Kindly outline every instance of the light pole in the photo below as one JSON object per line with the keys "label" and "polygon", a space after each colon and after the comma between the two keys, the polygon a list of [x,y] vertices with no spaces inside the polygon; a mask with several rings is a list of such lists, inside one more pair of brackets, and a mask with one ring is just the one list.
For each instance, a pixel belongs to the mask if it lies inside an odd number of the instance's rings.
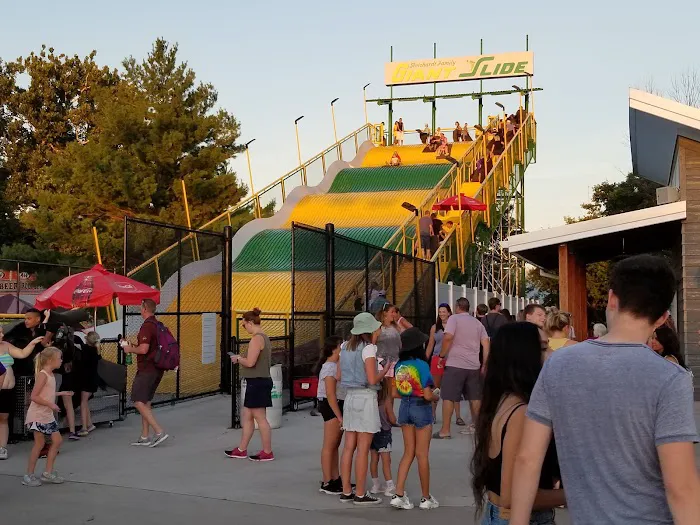
{"label": "light pole", "polygon": [[417,257],[421,257],[422,251],[420,232],[420,212],[418,208],[414,205],[408,202],[403,202],[401,205],[403,208],[415,214],[416,221],[415,222],[415,229],[417,244],[416,243],[417,250],[415,256]]}
{"label": "light pole", "polygon": [[302,166],[302,160],[301,156],[299,136],[298,127],[298,122],[304,118],[303,115],[294,120],[298,155],[298,159],[299,165],[302,170],[302,183],[306,186],[306,179],[303,167]]}
{"label": "light pole", "polygon": [[334,138],[336,145],[338,142],[337,132],[336,125],[336,121],[334,111],[334,103],[338,101],[339,99],[340,98],[336,98],[332,100],[330,104],[331,108],[333,124]]}
{"label": "light pole", "polygon": [[522,97],[523,91],[520,87],[516,85],[512,85],[512,89],[513,88],[518,91],[519,95],[519,110],[522,109]]}
{"label": "light pole", "polygon": [[367,83],[363,88],[363,99],[364,107],[365,119],[367,125],[369,123],[367,109],[366,92],[366,88],[372,83]]}
{"label": "light pole", "polygon": [[258,202],[257,198],[255,196],[250,156],[249,151],[249,146],[257,139],[253,139],[249,141],[244,145],[246,155],[249,174],[251,196],[254,200],[254,214],[258,219],[260,216]]}

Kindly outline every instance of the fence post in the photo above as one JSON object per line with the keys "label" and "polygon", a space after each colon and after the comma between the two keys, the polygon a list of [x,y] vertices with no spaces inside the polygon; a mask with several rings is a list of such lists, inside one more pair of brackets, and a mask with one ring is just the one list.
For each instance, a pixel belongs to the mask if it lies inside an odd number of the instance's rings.
{"label": "fence post", "polygon": [[325,228],[326,232],[326,321],[326,334],[331,334],[335,333],[335,274],[334,261],[335,257],[334,250],[334,224],[328,223]]}
{"label": "fence post", "polygon": [[233,235],[232,226],[228,225],[224,227],[222,280],[221,284],[222,290],[221,333],[221,379],[220,390],[225,391],[227,386],[235,395],[235,388],[231,389],[230,380],[230,374],[227,374],[229,360],[228,353],[230,350],[232,311],[232,261],[231,246]]}
{"label": "fence post", "polygon": [[[177,296],[176,335],[177,341],[181,341],[181,302],[182,254],[182,230],[178,229],[177,232],[178,243],[177,286]],[[179,366],[176,371],[176,393],[175,400],[179,400],[180,396],[180,385],[181,369]]]}
{"label": "fence post", "polygon": [[474,303],[473,308],[475,313],[477,307],[479,303],[478,298],[478,288],[473,286],[472,291],[472,299]]}
{"label": "fence post", "polygon": [[290,387],[290,406],[294,408],[294,390],[293,386],[295,359],[295,295],[296,282],[295,275],[295,240],[296,230],[295,223],[291,222],[291,244],[290,251],[291,263],[290,267],[291,271],[291,319],[289,331],[290,336],[289,343],[289,356],[288,379],[288,383]]}
{"label": "fence post", "polygon": [[450,308],[453,309],[455,304],[454,291],[454,283],[451,281],[448,282],[449,288],[448,297]]}
{"label": "fence post", "polygon": [[[230,380],[232,384],[231,387],[231,428],[235,429],[240,428],[240,424],[239,409],[238,405],[239,401],[238,396],[239,370],[239,365],[231,365],[230,369],[231,371],[231,376]],[[234,353],[239,353],[239,347],[237,338],[234,335],[231,339],[231,343]]]}
{"label": "fence post", "polygon": [[467,291],[466,283],[461,285],[461,290],[462,294],[461,297],[468,298]]}

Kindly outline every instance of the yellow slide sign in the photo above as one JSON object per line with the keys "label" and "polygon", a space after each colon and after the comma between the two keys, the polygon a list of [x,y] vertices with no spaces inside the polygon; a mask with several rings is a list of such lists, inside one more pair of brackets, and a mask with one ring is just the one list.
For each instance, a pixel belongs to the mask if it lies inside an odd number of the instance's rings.
{"label": "yellow slide sign", "polygon": [[393,62],[385,64],[385,82],[386,86],[404,85],[471,80],[528,76],[534,74],[534,52],[513,52],[493,55],[419,60],[407,62]]}

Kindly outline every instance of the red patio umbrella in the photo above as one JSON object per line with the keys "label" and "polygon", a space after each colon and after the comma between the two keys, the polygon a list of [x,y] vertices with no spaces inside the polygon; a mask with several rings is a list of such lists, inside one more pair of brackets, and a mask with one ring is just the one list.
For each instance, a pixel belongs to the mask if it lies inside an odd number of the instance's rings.
{"label": "red patio umbrella", "polygon": [[35,307],[41,310],[55,308],[94,308],[108,306],[116,296],[121,305],[139,305],[143,299],[152,299],[158,304],[160,300],[160,291],[127,277],[108,272],[104,267],[98,264],[89,270],[68,276],[38,295],[35,301]]}
{"label": "red patio umbrella", "polygon": [[487,209],[487,205],[478,200],[463,194],[459,194],[459,200],[457,196],[452,196],[438,202],[432,206],[432,209],[438,211],[460,210],[467,211],[483,211]]}

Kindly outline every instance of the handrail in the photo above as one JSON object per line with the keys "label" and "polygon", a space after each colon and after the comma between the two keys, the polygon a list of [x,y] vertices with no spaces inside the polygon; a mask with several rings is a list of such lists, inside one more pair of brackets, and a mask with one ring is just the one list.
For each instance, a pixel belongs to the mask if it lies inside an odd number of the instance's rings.
{"label": "handrail", "polygon": [[[522,141],[530,138],[524,134],[534,122],[533,114],[529,113],[517,131],[507,143],[503,154],[500,155],[483,181],[475,195],[483,194],[488,188],[489,184],[493,185],[494,177],[499,166],[503,166],[509,160],[509,164],[515,165],[514,157],[512,152],[516,145],[518,137],[520,137],[518,157],[523,164],[526,160],[524,155],[527,150],[527,145]],[[459,223],[452,229],[438,248],[431,258],[431,262],[435,262],[440,261],[443,254],[451,246],[450,242],[462,224],[462,219],[469,210],[463,210]],[[472,237],[473,233],[470,229],[469,235],[471,243],[473,241]],[[490,209],[487,212],[487,222],[490,218]],[[461,244],[465,245],[464,238],[464,232],[459,231],[462,233],[463,241]],[[458,249],[461,253],[464,247],[459,245]],[[495,193],[497,190],[494,185]]]}
{"label": "handrail", "polygon": [[[341,158],[340,149],[346,141],[355,138],[356,153],[360,145],[357,141],[358,136],[367,130],[369,141],[374,138],[370,135],[376,130],[377,124],[366,123],[361,127],[340,139],[335,143],[321,152],[269,184],[249,197],[241,201],[199,227],[198,230],[204,230],[221,220],[228,217],[230,225],[230,215],[239,210],[254,205],[254,218],[259,218],[260,204],[260,197],[277,186],[281,186],[283,202],[287,197],[284,182],[299,174],[301,175],[301,186],[306,185],[307,181],[305,173],[307,168],[317,161],[322,160],[324,176],[326,172],[325,155],[334,151],[338,151],[338,158]],[[126,276],[131,276],[156,261],[161,257],[176,247],[179,243],[174,243],[149,259],[128,272]],[[193,237],[197,234],[189,233],[181,238],[180,243]]]}

